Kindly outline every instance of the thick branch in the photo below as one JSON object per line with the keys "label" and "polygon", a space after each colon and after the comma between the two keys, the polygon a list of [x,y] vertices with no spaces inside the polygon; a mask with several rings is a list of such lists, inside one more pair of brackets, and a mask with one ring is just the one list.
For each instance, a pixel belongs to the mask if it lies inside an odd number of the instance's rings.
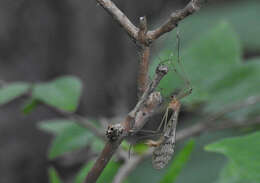
{"label": "thick branch", "polygon": [[150,51],[150,47],[148,46],[142,46],[142,47],[139,54],[139,71],[137,80],[138,94],[139,97],[143,94],[147,86],[148,78],[149,61]]}
{"label": "thick branch", "polygon": [[111,0],[95,0],[111,15],[117,22],[127,33],[133,40],[137,40],[138,34],[138,29],[128,18]]}
{"label": "thick branch", "polygon": [[150,48],[149,43],[146,43],[146,34],[148,29],[147,26],[147,21],[146,17],[140,17],[139,21],[140,23],[139,27],[138,36],[139,43],[141,43],[141,45],[139,45],[140,50],[139,51],[139,70],[137,84],[138,88],[138,96],[140,97],[146,89],[148,81],[148,72],[149,64]]}
{"label": "thick branch", "polygon": [[121,143],[123,139],[132,133],[132,128],[138,130],[140,126],[144,125],[147,120],[154,112],[158,108],[162,101],[161,96],[159,92],[153,92],[162,78],[168,71],[168,67],[158,66],[155,78],[147,88],[140,100],[132,112],[129,113],[123,122],[120,123],[120,125],[114,125],[123,127],[124,133],[116,139],[112,137],[107,143],[99,157],[92,168],[88,174],[86,178],[85,183],[95,183],[98,178],[109,161]]}
{"label": "thick branch", "polygon": [[155,90],[161,80],[168,72],[168,67],[163,65],[158,65],[156,69],[156,71],[155,76],[153,80],[147,87],[142,95],[142,96],[135,107],[129,114],[130,116],[134,117],[139,110],[147,99],[150,94]]}
{"label": "thick branch", "polygon": [[152,41],[158,38],[164,34],[171,31],[172,30],[177,27],[179,22],[190,15],[199,10],[199,0],[191,0],[188,5],[184,8],[175,12],[173,12],[166,22],[156,29],[151,31],[148,31],[147,33],[148,39]]}

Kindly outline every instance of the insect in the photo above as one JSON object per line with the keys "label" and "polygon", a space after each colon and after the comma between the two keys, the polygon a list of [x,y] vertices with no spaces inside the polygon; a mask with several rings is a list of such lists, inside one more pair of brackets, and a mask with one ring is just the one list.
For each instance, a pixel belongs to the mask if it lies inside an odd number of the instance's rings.
{"label": "insect", "polygon": [[[165,113],[161,123],[159,127],[160,128],[164,125],[163,131],[161,137],[156,141],[150,140],[145,143],[149,145],[150,146],[155,147],[154,152],[153,150],[152,163],[154,168],[157,169],[161,169],[165,167],[171,159],[174,153],[175,143],[176,133],[176,129],[178,121],[178,117],[181,105],[181,104],[179,100],[183,97],[189,95],[192,91],[193,90],[189,90],[185,95],[179,96],[172,96]],[[166,118],[168,118],[168,114],[171,109],[173,112],[169,120]]]}
{"label": "insect", "polygon": [[[150,146],[155,148],[153,152],[152,161],[153,167],[156,169],[161,169],[165,167],[171,159],[174,153],[175,144],[176,132],[176,128],[177,126],[179,113],[181,105],[180,100],[181,99],[191,94],[192,90],[191,86],[190,88],[190,83],[188,79],[178,73],[177,69],[174,68],[174,71],[179,75],[185,80],[186,88],[188,90],[183,90],[177,95],[172,95],[170,101],[167,106],[166,111],[158,128],[156,132],[161,131],[162,126],[163,128],[160,138],[157,141],[149,140],[145,143]],[[179,33],[177,31],[177,37],[178,59],[178,63],[181,64],[179,57],[180,41]],[[169,120],[168,119],[169,112],[171,109],[172,113]],[[183,69],[182,71],[184,73],[185,73]]]}

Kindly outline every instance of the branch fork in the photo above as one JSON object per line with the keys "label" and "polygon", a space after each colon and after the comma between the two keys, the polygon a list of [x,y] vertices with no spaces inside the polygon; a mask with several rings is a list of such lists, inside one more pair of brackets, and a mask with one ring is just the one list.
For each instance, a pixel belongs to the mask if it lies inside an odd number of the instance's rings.
{"label": "branch fork", "polygon": [[85,179],[85,183],[94,183],[98,178],[109,161],[121,143],[127,136],[134,135],[144,126],[150,116],[153,115],[160,106],[162,102],[162,97],[160,92],[155,92],[155,90],[161,80],[168,72],[168,66],[159,65],[156,69],[156,73],[153,81],[149,82],[148,74],[150,51],[150,47],[154,40],[175,28],[181,20],[198,10],[198,5],[197,7],[198,0],[191,0],[189,4],[184,8],[176,13],[173,13],[167,21],[156,29],[148,31],[147,20],[145,16],[139,18],[139,27],[136,27],[120,9],[110,0],[96,0],[98,4],[102,6],[113,18],[126,32],[138,47],[139,55],[139,72],[137,78],[138,94],[139,100],[135,107],[125,118],[121,123],[109,126],[106,132],[106,135],[108,139],[104,148],[99,157]]}

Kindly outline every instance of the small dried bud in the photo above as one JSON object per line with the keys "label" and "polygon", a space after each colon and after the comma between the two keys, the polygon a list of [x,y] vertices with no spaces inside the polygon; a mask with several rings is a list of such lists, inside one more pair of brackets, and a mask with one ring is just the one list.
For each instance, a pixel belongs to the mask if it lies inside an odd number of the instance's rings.
{"label": "small dried bud", "polygon": [[123,127],[120,123],[118,124],[109,125],[106,131],[106,135],[107,137],[110,141],[114,141],[118,139],[121,135],[122,136],[124,129]]}
{"label": "small dried bud", "polygon": [[160,64],[159,64],[156,69],[156,72],[157,74],[166,75],[168,72],[169,71],[168,66]]}

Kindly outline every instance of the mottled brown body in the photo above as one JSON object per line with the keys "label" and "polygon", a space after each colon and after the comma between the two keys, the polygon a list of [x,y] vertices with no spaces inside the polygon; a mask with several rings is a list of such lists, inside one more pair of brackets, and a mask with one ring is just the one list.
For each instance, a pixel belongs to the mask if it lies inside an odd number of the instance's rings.
{"label": "mottled brown body", "polygon": [[180,104],[178,100],[174,97],[170,103],[168,108],[172,109],[174,111],[170,119],[167,123],[166,128],[164,131],[163,135],[157,142],[149,143],[153,146],[155,146],[155,148],[153,152],[152,161],[153,167],[156,169],[161,169],[165,167],[171,159],[174,153],[175,143],[176,132],[176,128],[178,120],[178,116],[180,108]]}

